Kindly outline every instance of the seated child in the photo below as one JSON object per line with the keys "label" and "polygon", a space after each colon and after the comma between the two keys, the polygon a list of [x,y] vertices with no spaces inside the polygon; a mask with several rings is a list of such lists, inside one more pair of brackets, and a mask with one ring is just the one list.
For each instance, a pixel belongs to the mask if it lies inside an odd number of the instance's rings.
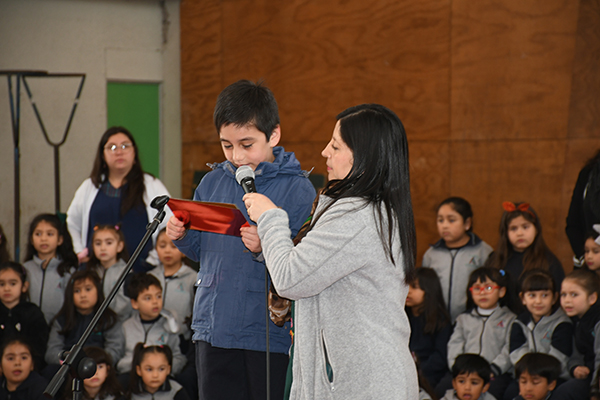
{"label": "seated child", "polygon": [[189,327],[189,320],[191,319],[194,297],[194,292],[197,272],[183,263],[184,256],[168,237],[166,234],[166,227],[159,232],[156,242],[156,251],[161,264],[148,272],[157,277],[163,286],[163,298],[164,308],[174,313],[180,328],[180,333],[184,339],[189,341],[191,338],[191,331]]}
{"label": "seated child", "polygon": [[117,363],[117,370],[122,374],[131,372],[134,349],[137,343],[160,346],[168,345],[173,353],[173,359],[172,374],[180,373],[186,363],[186,357],[180,352],[179,328],[174,316],[167,310],[163,309],[162,286],[155,276],[143,272],[132,277],[127,292],[131,297],[131,303],[135,313],[123,323],[122,328],[125,339],[125,355]]}
{"label": "seated child", "polygon": [[[83,399],[100,400],[120,400],[124,398],[120,383],[117,379],[115,371],[113,367],[113,361],[110,355],[100,347],[93,346],[89,346],[82,349],[86,356],[94,360],[97,366],[95,375],[83,380]],[[72,390],[69,384],[65,399],[73,399]]]}
{"label": "seated child", "polygon": [[542,353],[527,353],[517,363],[515,367],[515,374],[519,383],[519,396],[514,400],[547,400],[552,398],[552,391],[556,386],[558,378],[561,372],[561,363],[554,357],[550,355]]}
{"label": "seated child", "polygon": [[2,378],[0,384],[0,400],[41,400],[46,398],[43,394],[48,382],[36,372],[34,370],[34,364],[30,346],[20,339],[9,339],[2,347],[1,353],[2,355],[1,362]]}
{"label": "seated child", "polygon": [[131,370],[130,388],[129,392],[131,400],[159,399],[188,400],[190,399],[186,391],[175,381],[169,378],[173,359],[173,355],[169,346],[146,346],[142,343],[138,343],[135,348],[133,358],[133,364],[135,368]]}
{"label": "seated child", "polygon": [[453,389],[448,390],[442,400],[493,400],[495,398],[487,392],[492,372],[490,365],[484,358],[478,355],[465,353],[458,356],[452,368],[452,383]]}

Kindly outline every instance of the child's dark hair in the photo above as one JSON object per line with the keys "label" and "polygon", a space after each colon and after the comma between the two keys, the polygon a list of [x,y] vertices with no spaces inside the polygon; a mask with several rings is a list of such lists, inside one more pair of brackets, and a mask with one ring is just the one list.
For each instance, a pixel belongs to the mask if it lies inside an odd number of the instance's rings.
{"label": "child's dark hair", "polygon": [[25,261],[32,260],[37,253],[34,247],[32,238],[35,230],[40,222],[46,222],[55,228],[58,232],[59,237],[62,237],[62,243],[56,248],[56,254],[61,261],[57,268],[58,274],[62,277],[65,273],[78,266],[78,259],[73,249],[72,238],[64,223],[62,223],[59,217],[54,214],[39,214],[31,221],[28,237],[28,242],[26,252]]}
{"label": "child's dark hair", "polygon": [[600,297],[600,278],[596,272],[586,269],[579,268],[575,269],[565,277],[563,281],[566,280],[572,280],[584,289],[588,296],[597,293]]}
{"label": "child's dark hair", "polygon": [[515,373],[517,380],[525,372],[532,376],[540,376],[547,379],[548,384],[555,381],[559,378],[562,369],[561,364],[555,357],[545,353],[526,353],[515,365]]}
{"label": "child's dark hair", "polygon": [[471,206],[469,202],[463,198],[459,197],[449,197],[441,202],[438,207],[437,210],[439,213],[439,209],[444,205],[450,205],[452,209],[458,213],[463,219],[466,224],[467,219],[471,218],[471,223],[469,228],[466,232],[472,232],[473,228],[473,214]]}
{"label": "child's dark hair", "polygon": [[8,248],[8,242],[2,226],[1,224],[0,226],[0,263],[2,262],[6,262],[11,260],[10,254]]}
{"label": "child's dark hair", "polygon": [[[537,268],[549,270],[549,263],[547,255],[550,251],[547,246],[543,238],[542,231],[542,227],[538,216],[534,209],[527,203],[517,203],[505,202],[503,206],[505,210],[501,218],[499,230],[499,239],[495,250],[490,256],[486,264],[494,268],[501,269],[505,267],[508,260],[514,251],[513,247],[508,238],[509,224],[516,218],[520,216],[529,222],[533,224],[536,230],[536,235],[532,244],[524,251],[523,260],[524,271]],[[516,280],[520,277],[514,277]]]}
{"label": "child's dark hair", "polygon": [[476,306],[473,300],[472,294],[470,289],[477,281],[484,282],[488,279],[502,288],[506,289],[505,295],[499,299],[499,306],[505,306],[514,311],[519,309],[517,300],[514,298],[515,294],[507,274],[504,270],[500,270],[489,267],[479,267],[470,274],[466,291],[467,293],[467,311],[476,307]]}
{"label": "child's dark hair", "polygon": [[[77,310],[74,303],[74,285],[79,282],[89,280],[94,284],[97,292],[97,300],[93,312],[95,313],[100,307],[104,300],[104,296],[102,287],[101,280],[95,271],[87,269],[83,269],[74,273],[70,278],[65,289],[63,305],[53,320],[58,320],[63,329],[57,333],[64,335],[77,327]],[[117,321],[117,315],[111,309],[107,308],[95,328],[94,332],[104,331],[114,326]]]}
{"label": "child's dark hair", "polygon": [[[103,224],[101,225],[96,225],[93,230],[94,231],[92,239],[92,248],[93,250],[93,246],[94,238],[97,232],[108,230],[115,234],[119,241],[123,242],[123,250],[117,254],[117,260],[122,259],[126,262],[129,261],[129,255],[126,248],[125,243],[125,237],[122,231],[120,224],[115,225]],[[94,251],[92,250],[90,256],[90,259],[86,265],[86,268],[90,269],[94,269],[98,267],[102,267],[100,260],[96,256]]]}
{"label": "child's dark hair", "polygon": [[214,111],[213,118],[214,124],[218,133],[220,132],[222,127],[232,124],[237,127],[251,125],[266,135],[267,141],[269,141],[272,133],[280,123],[278,111],[278,106],[274,96],[270,89],[263,85],[261,81],[255,83],[248,80],[240,80],[226,87],[218,96]]}
{"label": "child's dark hair", "polygon": [[158,345],[148,346],[143,343],[137,343],[134,350],[132,361],[132,368],[130,374],[130,384],[129,389],[132,394],[139,394],[143,392],[143,383],[141,377],[137,374],[136,367],[140,366],[145,356],[150,353],[160,354],[164,354],[167,360],[168,365],[172,367],[172,359],[173,361],[172,351],[168,345]]}
{"label": "child's dark hair", "polygon": [[[11,270],[15,272],[19,277],[23,286],[27,279],[27,273],[25,268],[20,264],[16,262],[9,261],[0,263],[0,272],[7,270]],[[28,301],[29,297],[28,291],[21,293],[20,298],[21,301]]]}
{"label": "child's dark hair", "polygon": [[453,379],[459,375],[475,373],[484,381],[484,385],[490,382],[492,372],[490,364],[481,355],[466,353],[460,355],[456,358],[451,370]]}
{"label": "child's dark hair", "polygon": [[531,291],[538,291],[549,290],[553,293],[557,292],[556,284],[552,276],[549,271],[541,269],[532,269],[534,270],[525,271],[521,276],[520,281],[519,279],[521,291],[523,293]]}
{"label": "child's dark hair", "polygon": [[[112,357],[102,348],[94,346],[89,346],[82,349],[85,355],[95,361],[96,365],[102,364],[106,364],[107,371],[106,378],[97,395],[97,398],[101,399],[105,399],[110,396],[117,398],[124,395],[114,369]],[[66,394],[65,399],[73,399],[71,385],[68,385],[68,389]],[[84,399],[90,399],[84,389]]]}
{"label": "child's dark hair", "polygon": [[416,277],[412,284],[418,284],[418,287],[424,291],[424,296],[423,303],[420,308],[422,314],[424,314],[425,319],[424,334],[430,334],[440,330],[450,324],[450,319],[443,295],[438,275],[433,269],[424,267],[416,268]]}
{"label": "child's dark hair", "polygon": [[132,274],[126,293],[132,300],[137,300],[140,293],[145,290],[152,286],[156,286],[162,290],[162,286],[160,282],[154,275],[145,273]]}

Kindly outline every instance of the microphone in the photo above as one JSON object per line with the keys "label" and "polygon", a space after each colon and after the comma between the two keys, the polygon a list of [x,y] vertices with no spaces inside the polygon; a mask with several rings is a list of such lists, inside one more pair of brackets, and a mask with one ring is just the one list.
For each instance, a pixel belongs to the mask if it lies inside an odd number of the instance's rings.
{"label": "microphone", "polygon": [[256,187],[254,182],[255,176],[254,172],[251,167],[245,165],[238,168],[235,175],[236,180],[242,187],[245,193],[257,193]]}

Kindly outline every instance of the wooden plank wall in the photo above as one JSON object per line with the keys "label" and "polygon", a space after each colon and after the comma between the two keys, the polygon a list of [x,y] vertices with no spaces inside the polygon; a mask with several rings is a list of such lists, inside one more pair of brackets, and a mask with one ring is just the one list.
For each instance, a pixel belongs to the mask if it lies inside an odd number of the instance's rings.
{"label": "wooden plank wall", "polygon": [[435,224],[435,206],[450,194],[464,197],[472,203],[475,214],[475,232],[495,247],[502,200],[529,201],[541,216],[545,239],[569,270],[571,253],[564,231],[566,213],[577,174],[582,165],[600,146],[598,130],[600,79],[598,75],[600,40],[597,27],[600,20],[600,4],[590,0],[476,0],[333,0],[328,2],[247,0],[181,0],[183,183],[184,196],[191,196],[193,171],[206,169],[205,163],[224,160],[211,116],[219,90],[239,79],[264,80],[279,101],[284,147],[295,152],[305,168],[326,175],[320,152],[331,136],[337,113],[350,106],[373,101],[392,108],[405,123],[410,143],[411,181],[417,229],[419,258],[438,237]]}

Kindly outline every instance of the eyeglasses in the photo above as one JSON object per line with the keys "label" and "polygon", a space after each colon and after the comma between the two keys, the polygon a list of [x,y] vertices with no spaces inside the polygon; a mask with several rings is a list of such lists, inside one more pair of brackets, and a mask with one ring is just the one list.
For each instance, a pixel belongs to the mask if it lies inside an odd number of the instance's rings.
{"label": "eyeglasses", "polygon": [[120,149],[124,152],[126,152],[133,148],[133,144],[131,143],[124,143],[119,145],[115,144],[109,145],[104,147],[104,149],[113,152],[113,153]]}
{"label": "eyeglasses", "polygon": [[495,290],[501,288],[498,286],[494,286],[490,285],[480,286],[476,285],[469,288],[472,294],[473,293],[478,293],[480,294],[484,292],[487,293],[491,293]]}

